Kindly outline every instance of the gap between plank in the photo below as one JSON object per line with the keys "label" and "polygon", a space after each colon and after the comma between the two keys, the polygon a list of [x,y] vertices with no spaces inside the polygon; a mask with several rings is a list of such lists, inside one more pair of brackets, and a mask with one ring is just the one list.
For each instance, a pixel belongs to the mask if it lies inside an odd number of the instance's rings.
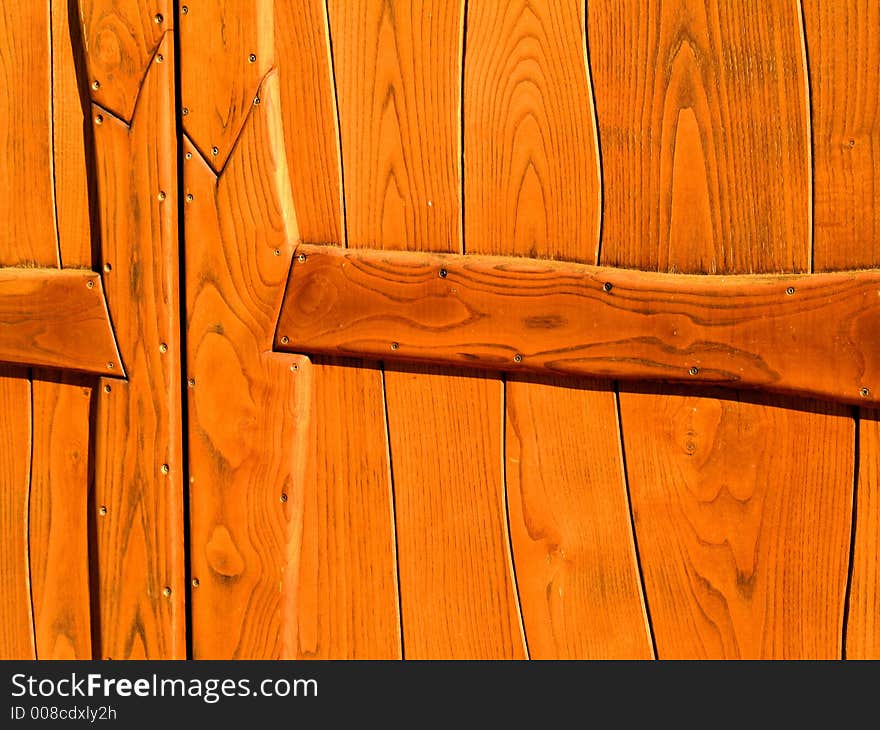
{"label": "gap between plank", "polygon": [[854,422],[854,449],[853,478],[850,541],[848,559],[848,566],[844,597],[841,636],[841,659],[846,660],[848,628],[856,546],[857,523],[858,490],[860,470],[860,412],[859,408],[854,408],[853,418]]}

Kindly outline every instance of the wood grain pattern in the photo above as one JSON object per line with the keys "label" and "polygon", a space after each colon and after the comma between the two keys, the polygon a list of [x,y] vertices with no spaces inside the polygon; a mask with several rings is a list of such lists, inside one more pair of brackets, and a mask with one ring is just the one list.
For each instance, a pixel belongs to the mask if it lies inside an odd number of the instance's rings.
{"label": "wood grain pattern", "polygon": [[[140,0],[79,0],[79,18],[81,23],[91,100],[125,121],[132,120],[141,93],[146,87],[145,80],[156,59],[156,54],[164,34],[173,29],[173,0],[154,0],[147,4]],[[163,53],[163,58],[170,58],[169,53]]]}
{"label": "wood grain pattern", "polygon": [[31,472],[32,396],[28,371],[0,365],[0,441],[4,446],[0,456],[0,534],[4,540],[0,555],[0,659],[36,659],[30,585],[30,572],[28,542],[28,506]]}
{"label": "wood grain pattern", "polygon": [[741,273],[809,270],[810,236],[810,167],[808,110],[798,2],[773,3],[759,13],[749,3],[685,0],[646,4],[638,1],[594,0],[587,4],[589,45],[602,150],[605,210],[602,264],[684,272]]}
{"label": "wood grain pattern", "polygon": [[51,17],[52,67],[52,124],[55,202],[58,231],[58,247],[62,267],[92,268],[93,247],[90,196],[89,166],[93,158],[90,111],[81,35],[76,3],[71,0],[53,0],[50,4]]}
{"label": "wood grain pattern", "polygon": [[0,219],[3,223],[0,233],[0,266],[58,266],[53,189],[51,86],[50,21],[48,2],[4,2],[0,9],[0,74],[4,91],[0,96],[0,187],[5,193],[0,200]]}
{"label": "wood grain pattern", "polygon": [[797,402],[772,400],[762,396],[746,401],[690,396],[679,389],[661,398],[646,390],[621,394],[621,413],[638,537],[659,655],[665,658],[833,658],[839,656],[850,525],[851,485],[853,422],[848,415],[832,406],[810,405],[802,410]]}
{"label": "wood grain pattern", "polygon": [[333,246],[300,245],[281,311],[276,347],[311,353],[341,354],[475,366],[504,370],[706,382],[812,394],[854,403],[874,403],[880,396],[880,375],[869,354],[880,347],[880,272],[845,272],[821,275],[712,277],[658,274],[527,259],[343,250]]}
{"label": "wood grain pattern", "polygon": [[537,381],[519,378],[507,381],[506,468],[511,533],[523,619],[531,659],[649,659],[654,656],[640,585],[624,479],[615,396],[610,384],[556,378]]}
{"label": "wood grain pattern", "polygon": [[[184,165],[187,292],[189,393],[191,571],[199,586],[193,590],[193,653],[196,658],[289,658],[296,655],[298,619],[297,588],[311,385],[310,364],[306,358],[270,353],[271,338],[292,251],[298,237],[291,201],[282,133],[277,72],[271,72],[257,91],[262,103],[254,105],[219,179],[187,138]],[[212,44],[182,46],[189,63],[199,64],[200,53]],[[242,15],[241,32],[249,34],[265,32],[252,17]]]}
{"label": "wood grain pattern", "polygon": [[462,370],[453,375],[443,371],[388,366],[386,370],[388,422],[395,489],[400,584],[406,657],[412,659],[501,659],[524,658],[524,648],[513,580],[507,566],[508,539],[506,533],[502,471],[503,407],[503,384],[496,379]]}
{"label": "wood grain pattern", "polygon": [[[177,178],[173,82],[174,78],[173,37],[166,32],[144,77],[134,118],[128,124],[95,103],[92,110],[105,289],[111,316],[128,377],[126,382],[103,380],[99,391],[95,431],[95,503],[98,507],[97,536],[99,634],[96,641],[102,658],[182,658],[185,653],[181,406],[180,399],[177,204]],[[94,37],[97,31],[87,25],[83,36]],[[125,48],[126,38],[117,40]]]}
{"label": "wood grain pattern", "polygon": [[880,66],[880,5],[870,0],[838,0],[834,2],[802,1],[810,74],[814,165],[815,215],[814,263],[817,270],[855,269],[876,266],[880,261],[880,171],[880,78],[870,70]]}
{"label": "wood grain pattern", "polygon": [[342,244],[345,239],[342,203],[341,167],[334,81],[332,72],[327,13],[325,0],[285,0],[275,3],[275,53],[279,74],[286,154],[301,237],[308,242]]}
{"label": "wood grain pattern", "polygon": [[554,0],[542,4],[521,0],[509,3],[491,0],[469,5],[467,23],[467,51],[464,76],[465,240],[468,252],[524,256],[596,262],[601,211],[601,191],[595,123],[585,51],[583,4]]}
{"label": "wood grain pattern", "polygon": [[463,1],[420,0],[411,4],[386,0],[328,0],[338,102],[342,156],[346,176],[345,203],[348,239],[351,246],[448,252],[461,250],[461,175],[460,108]]}
{"label": "wood grain pattern", "polygon": [[76,270],[0,268],[0,361],[77,370],[101,374],[112,373],[125,374],[110,322],[100,276],[90,271]]}
{"label": "wood grain pattern", "polygon": [[[658,4],[591,2],[588,7],[588,27],[606,186],[602,263],[681,272],[730,273],[808,271],[810,267],[810,145],[802,31],[797,3],[769,3],[756,20],[744,4],[683,2]],[[838,656],[846,574],[845,537],[850,521],[852,423],[845,408],[760,397],[746,403],[713,392],[698,400],[679,390],[643,390],[620,395],[622,423],[638,543],[659,656],[828,657]]]}
{"label": "wood grain pattern", "polygon": [[273,0],[187,0],[187,13],[179,18],[181,49],[181,92],[185,129],[190,141],[201,153],[215,172],[222,170],[242,133],[242,128],[259,94],[259,88],[268,71],[275,65],[273,29]]}
{"label": "wood grain pattern", "polygon": [[[403,636],[406,657],[511,657],[524,655],[503,520],[504,498],[500,469],[501,424],[484,413],[485,405],[499,403],[501,384],[484,378],[469,380],[469,397],[461,396],[462,379],[446,371],[389,369],[385,379],[395,502]],[[349,246],[446,251],[461,251],[460,113],[463,3],[399,3],[383,0],[329,3],[343,160],[346,173],[345,200]],[[427,573],[433,576],[428,600],[425,594]],[[431,422],[424,420],[426,406],[433,411]],[[493,610],[481,609],[490,600]],[[484,452],[477,444],[491,446]]]}
{"label": "wood grain pattern", "polygon": [[390,472],[386,442],[381,371],[376,365],[359,361],[314,361],[311,429],[303,509],[303,525],[298,602],[298,657],[326,659],[390,659],[402,657]]}
{"label": "wood grain pattern", "polygon": [[90,659],[92,650],[91,634],[88,521],[90,414],[94,379],[65,373],[59,377],[48,372],[34,371],[33,390],[33,444],[31,486],[29,505],[29,544],[36,652],[39,659]]}

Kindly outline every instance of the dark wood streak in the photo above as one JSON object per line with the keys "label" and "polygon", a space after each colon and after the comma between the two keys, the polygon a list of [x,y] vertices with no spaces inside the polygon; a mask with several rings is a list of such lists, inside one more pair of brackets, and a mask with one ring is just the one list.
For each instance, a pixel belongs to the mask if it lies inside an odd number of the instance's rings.
{"label": "dark wood streak", "polygon": [[877,403],[880,374],[869,356],[880,344],[880,271],[784,276],[694,276],[658,274],[556,262],[485,257],[340,250],[334,247],[303,245],[296,252],[306,260],[293,265],[277,329],[276,348],[291,351],[468,365],[502,370],[647,379],[707,382],[806,394],[853,403]]}

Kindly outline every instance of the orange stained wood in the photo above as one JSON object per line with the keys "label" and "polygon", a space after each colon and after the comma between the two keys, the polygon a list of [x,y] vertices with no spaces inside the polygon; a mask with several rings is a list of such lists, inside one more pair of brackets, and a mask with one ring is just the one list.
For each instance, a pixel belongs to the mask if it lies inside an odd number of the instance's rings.
{"label": "orange stained wood", "polygon": [[185,15],[181,12],[178,22],[181,46],[181,99],[184,127],[191,144],[197,148],[215,172],[222,171],[240,136],[253,107],[258,104],[260,87],[266,75],[275,65],[273,26],[273,0],[187,0]]}
{"label": "orange stained wood", "polygon": [[601,375],[624,379],[686,380],[807,393],[855,403],[874,403],[880,396],[880,374],[869,355],[880,346],[880,271],[791,276],[737,276],[713,277],[660,274],[530,259],[343,250],[333,246],[299,246],[281,312],[276,347],[313,353],[342,354],[530,372]]}
{"label": "orange stained wood", "polygon": [[[59,254],[62,266],[91,268],[93,256],[91,208],[94,204],[94,181],[89,180],[89,166],[93,159],[90,106],[81,27],[78,20],[76,4],[62,0],[50,3],[52,35],[52,120],[55,204],[57,217]],[[94,236],[97,240],[98,228],[96,223]]]}
{"label": "orange stained wood", "polygon": [[278,66],[286,154],[301,238],[308,242],[342,244],[345,239],[342,203],[341,166],[335,95],[326,4],[325,0],[287,0],[276,3],[274,29],[276,62]]}
{"label": "orange stained wood", "polygon": [[40,266],[57,267],[59,263],[55,226],[52,145],[52,97],[50,51],[50,10],[48,2],[4,2],[0,8],[0,77],[4,82],[4,91],[0,97],[0,190],[6,191],[0,199],[0,266]]}
{"label": "orange stained wood", "polygon": [[421,0],[401,3],[390,0],[328,0],[329,17],[339,111],[341,144],[345,176],[345,206],[349,246],[357,247],[443,251],[461,251],[461,169],[460,113],[463,0]]}
{"label": "orange stained wood", "polygon": [[[85,74],[92,101],[124,120],[131,120],[145,87],[146,76],[157,59],[156,55],[164,34],[172,30],[174,25],[172,0],[156,0],[146,3],[141,0],[78,0],[86,67]],[[164,62],[173,46],[172,42],[162,55]]]}
{"label": "orange stained wood", "polygon": [[36,659],[32,610],[28,540],[28,504],[31,472],[32,394],[28,371],[2,365],[0,369],[0,442],[4,447],[0,455],[0,532],[3,536],[3,548],[0,553],[0,654],[5,659]]}
{"label": "orange stained wood", "polygon": [[115,340],[99,275],[87,270],[0,268],[0,361],[83,371],[101,374],[125,374]]}
{"label": "orange stained wood", "polygon": [[[500,382],[484,378],[467,379],[467,396],[462,396],[463,377],[434,369],[389,369],[385,374],[390,453],[394,488],[404,652],[406,657],[511,657],[524,655],[505,528],[500,449]],[[460,113],[463,3],[395,3],[384,0],[332,1],[329,5],[345,184],[345,205],[349,246],[457,252],[461,250],[461,169]],[[487,416],[486,407],[499,409]]]}
{"label": "orange stained wood", "polygon": [[[103,276],[111,317],[126,368],[127,381],[104,380],[98,389],[95,428],[95,482],[97,586],[101,628],[95,642],[102,658],[182,658],[185,654],[181,412],[180,399],[177,204],[173,36],[166,32],[141,80],[134,118],[124,120],[94,103],[92,110]],[[121,34],[130,25],[104,22],[100,32],[89,26],[89,18],[107,18],[84,7],[86,37],[106,37],[115,27]],[[140,68],[138,59],[119,63],[114,80],[123,84],[119,69]],[[115,41],[119,49],[141,48],[124,34]],[[143,24],[152,22],[153,8],[143,5]]]}
{"label": "orange stained wood", "polygon": [[[880,64],[880,6],[866,0],[843,0],[831,4],[807,0],[803,5],[807,44],[809,49],[815,168],[815,228],[814,267],[819,271],[880,265],[880,171],[878,167],[878,145],[880,141],[880,79],[868,70]],[[876,568],[880,539],[880,500],[880,471],[877,467],[880,439],[877,410],[862,409],[859,414],[857,475],[854,484],[854,525],[849,602],[844,651],[847,658],[880,659],[880,571]]]}
{"label": "orange stained wood", "polygon": [[[591,2],[588,7],[588,32],[604,166],[605,204],[601,263],[667,271],[721,274],[810,270],[810,135],[803,31],[797,3],[770,3],[756,22],[741,4],[684,2],[659,4]],[[844,408],[799,401],[741,397],[645,387],[635,393],[620,392],[621,415],[636,534],[659,657],[834,657],[840,653],[851,501],[853,424]]]}
{"label": "orange stained wood", "polygon": [[28,529],[36,652],[39,659],[90,659],[92,650],[91,634],[88,524],[90,416],[94,380],[80,375],[57,375],[47,371],[34,371],[33,390],[33,447]]}
{"label": "orange stained wood", "polygon": [[[189,409],[190,494],[193,651],[196,658],[294,658],[299,620],[297,598],[312,371],[307,358],[271,353],[272,334],[292,251],[298,237],[284,152],[278,73],[273,69],[251,86],[255,70],[269,68],[273,44],[271,6],[241,2],[222,5],[239,20],[229,32],[205,14],[208,3],[196,4],[181,22],[183,104],[202,102],[209,105],[186,116],[185,129],[196,136],[197,145],[188,136],[183,140],[187,291],[187,353]],[[200,149],[223,133],[225,162],[218,176]],[[217,64],[225,70],[206,79],[202,69]],[[217,126],[218,120],[239,116],[240,122]],[[241,107],[245,89],[250,100],[246,108]]]}
{"label": "orange stained wood", "polygon": [[810,71],[815,204],[815,265],[817,270],[853,269],[880,266],[880,79],[872,70],[880,67],[880,5],[872,0],[837,0],[833,2],[802,0]]}

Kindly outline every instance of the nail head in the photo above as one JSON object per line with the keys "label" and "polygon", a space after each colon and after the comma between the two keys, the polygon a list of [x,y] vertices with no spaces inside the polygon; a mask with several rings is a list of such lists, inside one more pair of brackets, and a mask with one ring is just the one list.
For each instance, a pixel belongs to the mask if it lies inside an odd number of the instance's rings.
{"label": "nail head", "polygon": [[283,336],[280,338],[280,342],[283,344],[287,344],[289,343],[289,339],[287,336]]}
{"label": "nail head", "polygon": [[695,366],[692,366],[689,370],[689,374],[693,376],[697,375],[699,372],[699,368]]}

